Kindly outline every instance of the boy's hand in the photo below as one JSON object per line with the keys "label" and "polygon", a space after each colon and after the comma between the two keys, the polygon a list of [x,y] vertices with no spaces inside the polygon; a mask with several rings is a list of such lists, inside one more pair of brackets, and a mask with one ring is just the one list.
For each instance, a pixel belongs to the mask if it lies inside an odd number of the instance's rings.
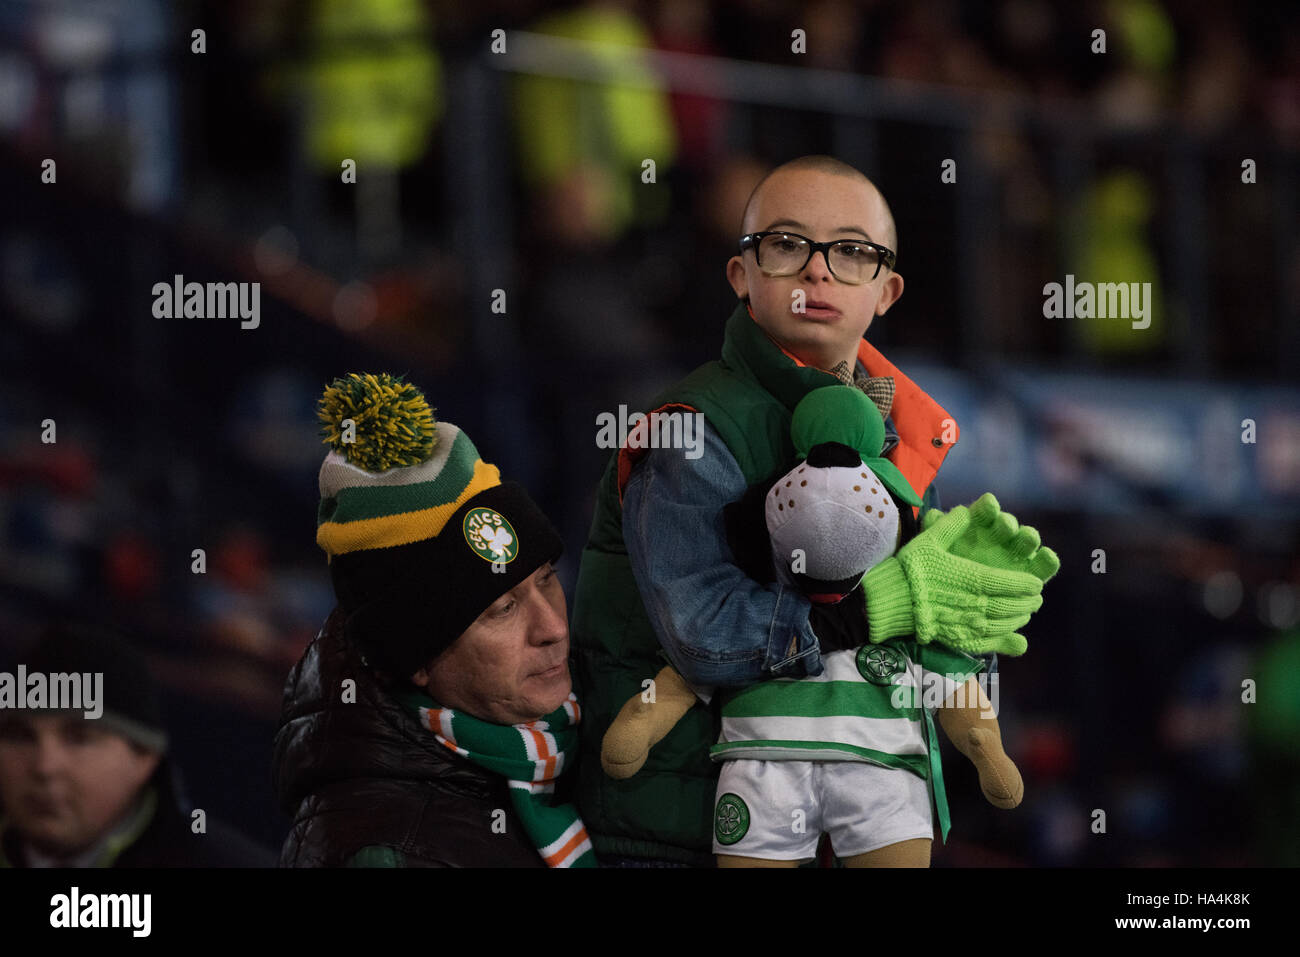
{"label": "boy's hand", "polygon": [[913,633],[921,643],[936,641],[967,653],[996,652],[1014,656],[1024,653],[1028,643],[1017,631],[1042,604],[1041,587],[1059,568],[1059,561],[1052,550],[1042,547],[1035,529],[1020,526],[1009,513],[1002,513],[995,498],[987,493],[969,508],[960,506],[942,514],[932,510],[925,517],[922,532],[896,555],[867,572],[862,581],[872,642]]}

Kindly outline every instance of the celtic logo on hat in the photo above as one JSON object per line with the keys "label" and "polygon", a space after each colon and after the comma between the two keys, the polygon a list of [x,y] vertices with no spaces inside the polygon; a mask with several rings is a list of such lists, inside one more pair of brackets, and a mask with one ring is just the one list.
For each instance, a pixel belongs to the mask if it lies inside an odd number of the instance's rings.
{"label": "celtic logo on hat", "polygon": [[887,686],[893,683],[893,679],[905,670],[906,660],[901,652],[894,647],[882,645],[864,645],[859,651],[856,658],[857,668],[865,679],[874,684]]}
{"label": "celtic logo on hat", "polygon": [[467,542],[477,555],[494,564],[508,564],[518,555],[519,543],[513,527],[500,513],[488,508],[476,508],[467,513],[463,522],[464,535]]}
{"label": "celtic logo on hat", "polygon": [[739,796],[732,793],[726,793],[719,798],[715,813],[715,835],[718,842],[723,845],[731,845],[741,840],[748,831],[750,824],[750,814],[746,804]]}

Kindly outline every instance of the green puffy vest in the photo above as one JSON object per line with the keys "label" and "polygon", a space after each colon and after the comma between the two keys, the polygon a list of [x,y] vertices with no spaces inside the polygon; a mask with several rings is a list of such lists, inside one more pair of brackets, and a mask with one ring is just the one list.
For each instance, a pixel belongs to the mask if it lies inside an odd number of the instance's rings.
{"label": "green puffy vest", "polygon": [[[577,805],[598,854],[649,857],[712,866],[712,817],[718,768],[708,757],[719,728],[717,711],[697,703],[650,753],[642,770],[622,782],[606,776],[600,764],[601,739],[622,705],[667,663],[643,605],[623,539],[620,493],[633,464],[626,449],[615,452],[600,482],[592,527],[582,555],[571,623],[575,681],[583,712]],[[667,405],[686,405],[702,413],[735,458],[748,485],[775,478],[794,466],[797,457],[788,433],[793,409],[807,392],[840,381],[827,372],[798,364],[776,347],[741,305],[727,322],[721,360],[704,364],[650,403],[651,411]],[[952,421],[942,409],[864,342],[859,352],[872,374],[893,374],[899,381],[899,396],[916,396],[900,433],[910,458],[904,473],[913,485],[925,489],[946,452],[938,430]]]}
{"label": "green puffy vest", "polygon": [[[584,713],[578,806],[598,853],[661,858],[711,866],[711,824],[717,769],[708,756],[718,730],[716,713],[699,704],[651,751],[643,770],[622,782],[606,777],[599,763],[601,738],[623,704],[667,663],[638,592],[622,535],[619,469],[620,452],[615,452],[600,483],[593,524],[582,556],[571,626],[579,694]],[[773,345],[741,306],[728,322],[721,360],[705,364],[659,396],[649,408],[681,403],[700,411],[729,448],[749,484],[781,474],[795,463],[789,428],[793,407],[807,391],[839,381],[829,374],[810,367],[798,368]]]}

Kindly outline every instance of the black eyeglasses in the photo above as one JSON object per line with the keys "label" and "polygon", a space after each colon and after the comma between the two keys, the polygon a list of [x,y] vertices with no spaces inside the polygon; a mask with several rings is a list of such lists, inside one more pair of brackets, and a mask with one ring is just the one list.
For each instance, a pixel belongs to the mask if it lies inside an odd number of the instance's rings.
{"label": "black eyeglasses", "polygon": [[822,251],[829,270],[835,279],[850,284],[861,284],[872,281],[878,275],[882,265],[893,270],[896,260],[895,252],[882,245],[865,240],[847,239],[818,243],[798,234],[782,231],[766,231],[744,235],[740,241],[740,250],[755,249],[757,263],[766,275],[776,277],[793,275],[801,271],[817,251]]}

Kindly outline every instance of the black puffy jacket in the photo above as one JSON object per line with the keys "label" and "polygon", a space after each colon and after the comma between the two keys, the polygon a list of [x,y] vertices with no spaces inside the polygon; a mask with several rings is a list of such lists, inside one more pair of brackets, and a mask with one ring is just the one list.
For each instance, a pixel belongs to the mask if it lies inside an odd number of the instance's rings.
{"label": "black puffy jacket", "polygon": [[[279,858],[282,867],[377,866],[418,867],[545,866],[513,810],[504,778],[484,770],[448,750],[377,682],[343,634],[343,614],[336,609],[287,679],[280,727],[275,738],[273,776],[276,798],[294,821]],[[355,680],[355,703],[344,702],[344,679]]]}

